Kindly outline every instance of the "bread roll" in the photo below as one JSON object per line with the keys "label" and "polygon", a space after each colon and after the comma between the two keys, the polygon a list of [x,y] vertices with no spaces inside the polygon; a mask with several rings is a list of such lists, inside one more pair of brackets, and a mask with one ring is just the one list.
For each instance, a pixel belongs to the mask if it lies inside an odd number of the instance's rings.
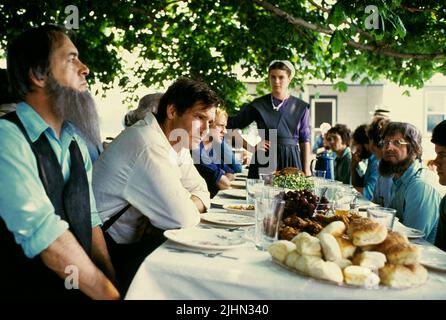
{"label": "bread roll", "polygon": [[296,261],[294,268],[299,271],[303,273],[308,275],[310,271],[313,267],[318,261],[324,261],[319,257],[313,256],[301,255]]}
{"label": "bread roll", "polygon": [[321,261],[317,261],[309,271],[310,276],[320,279],[322,279],[332,281],[338,283],[342,283],[343,281],[343,275],[342,271],[339,266],[335,263],[330,261],[326,261],[320,260]]}
{"label": "bread roll", "polygon": [[291,251],[287,256],[285,260],[285,264],[293,269],[295,264],[297,259],[298,259],[300,255],[296,252],[298,251]]}
{"label": "bread roll", "polygon": [[336,240],[340,248],[342,257],[343,258],[347,259],[352,257],[354,254],[356,250],[356,248],[351,241],[343,237],[335,237]]}
{"label": "bread roll", "polygon": [[348,259],[339,259],[341,260],[334,261],[342,270],[347,267],[351,265],[352,265],[352,261]]}
{"label": "bread roll", "polygon": [[405,265],[418,264],[420,260],[421,256],[419,249],[416,246],[409,243],[403,244],[396,244],[391,247],[385,252],[388,262],[394,264],[401,264]]}
{"label": "bread roll", "polygon": [[321,230],[321,233],[328,233],[334,236],[340,236],[345,232],[346,228],[345,224],[341,221],[333,221]]}
{"label": "bread roll", "polygon": [[376,246],[376,250],[381,252],[386,255],[388,262],[394,264],[402,264],[406,265],[419,263],[420,259],[420,254],[419,249],[415,246],[409,243],[408,238],[396,232],[390,232],[384,242]]}
{"label": "bread roll", "polygon": [[354,265],[356,265],[368,268],[372,270],[377,270],[385,265],[386,261],[386,257],[383,253],[375,251],[365,251],[355,255],[352,261]]}
{"label": "bread roll", "polygon": [[272,257],[279,261],[283,263],[290,252],[294,251],[296,248],[295,244],[290,241],[284,240],[280,240],[273,243],[269,246],[268,250]]}
{"label": "bread roll", "polygon": [[385,240],[380,244],[375,247],[376,251],[379,251],[384,253],[392,246],[396,244],[400,244],[409,243],[409,242],[406,236],[404,236],[397,232],[391,231],[389,231],[387,236]]}
{"label": "bread roll", "polygon": [[387,235],[387,228],[379,223],[374,222],[367,218],[359,218],[351,221],[347,230],[347,233],[354,245],[359,246],[364,246],[369,245],[378,244],[382,242],[386,239]]}
{"label": "bread roll", "polygon": [[422,284],[426,282],[428,273],[426,269],[422,266],[418,264],[412,265],[407,265],[387,264],[379,270],[379,275],[381,279],[381,283],[387,286],[395,288],[402,288],[414,286]]}
{"label": "bread roll", "polygon": [[301,232],[291,240],[296,246],[296,248],[297,252],[301,255],[308,255],[320,257],[322,256],[321,247],[320,242],[318,238],[312,236],[306,232]]}
{"label": "bread roll", "polygon": [[347,284],[368,287],[373,287],[378,285],[380,281],[378,275],[373,272],[368,268],[357,266],[352,265],[347,267],[343,269],[344,279]]}
{"label": "bread roll", "polygon": [[328,261],[334,261],[342,259],[341,249],[340,248],[334,236],[328,233],[319,233],[317,237],[319,238],[324,258]]}

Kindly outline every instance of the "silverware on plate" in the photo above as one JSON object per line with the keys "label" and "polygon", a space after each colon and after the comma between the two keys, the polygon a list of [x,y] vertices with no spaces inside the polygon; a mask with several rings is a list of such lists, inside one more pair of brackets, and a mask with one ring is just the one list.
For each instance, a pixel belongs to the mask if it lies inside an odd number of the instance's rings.
{"label": "silverware on plate", "polygon": [[211,252],[207,252],[189,249],[181,248],[166,246],[165,249],[166,247],[169,251],[181,253],[188,253],[199,254],[209,258],[213,258],[218,257],[226,258],[235,260],[239,260],[238,259],[237,257],[223,255],[223,251]]}

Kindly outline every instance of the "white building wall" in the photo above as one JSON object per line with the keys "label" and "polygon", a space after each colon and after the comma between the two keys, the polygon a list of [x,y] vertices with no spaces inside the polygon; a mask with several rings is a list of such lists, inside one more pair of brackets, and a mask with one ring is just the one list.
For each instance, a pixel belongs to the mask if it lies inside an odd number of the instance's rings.
{"label": "white building wall", "polygon": [[368,123],[371,119],[371,113],[375,108],[376,105],[382,104],[382,93],[383,89],[382,85],[363,86],[353,85],[349,85],[347,92],[340,92],[333,89],[332,85],[327,85],[307,85],[308,96],[316,95],[323,96],[336,96],[337,102],[336,123],[345,124],[353,131],[358,126],[364,123]]}

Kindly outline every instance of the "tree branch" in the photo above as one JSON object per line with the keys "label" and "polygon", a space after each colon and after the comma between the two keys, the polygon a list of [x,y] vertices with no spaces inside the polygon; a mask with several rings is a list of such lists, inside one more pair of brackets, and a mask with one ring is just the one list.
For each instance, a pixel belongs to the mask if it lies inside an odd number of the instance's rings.
{"label": "tree branch", "polygon": [[312,0],[308,0],[308,2],[309,2],[314,6],[320,10],[324,12],[330,13],[329,12],[332,10],[327,8],[320,6],[322,5],[319,5]]}
{"label": "tree branch", "polygon": [[[357,33],[358,33],[372,40],[375,40],[374,36],[358,27],[356,24],[345,21],[345,23],[349,24],[349,25],[354,27],[357,29]],[[318,9],[324,12],[330,13],[333,7],[330,9],[323,7],[319,5],[312,0],[308,0],[310,3]]]}
{"label": "tree branch", "polygon": [[436,13],[437,11],[433,9],[423,9],[411,7],[408,6],[403,4],[400,4],[400,7],[403,9],[408,11],[412,13],[417,12],[431,12]]}
{"label": "tree branch", "polygon": [[[442,59],[446,58],[446,54],[441,52],[437,53],[426,54],[408,53],[403,53],[381,47],[359,43],[352,40],[347,41],[348,45],[357,49],[368,51],[383,55],[397,58],[408,59],[427,60]],[[331,29],[320,26],[306,21],[300,18],[296,18],[286,12],[266,1],[262,0],[251,0],[255,3],[278,17],[282,18],[292,25],[297,26],[301,26],[310,30],[329,35],[333,35],[334,31]]]}

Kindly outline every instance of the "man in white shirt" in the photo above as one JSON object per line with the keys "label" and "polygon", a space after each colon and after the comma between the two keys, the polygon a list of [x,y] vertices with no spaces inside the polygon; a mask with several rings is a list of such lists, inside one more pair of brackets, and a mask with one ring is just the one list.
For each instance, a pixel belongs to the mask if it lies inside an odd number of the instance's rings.
{"label": "man in white shirt", "polygon": [[[110,228],[107,233],[107,241],[111,246],[110,253],[116,264],[117,275],[124,275],[129,283],[143,258],[165,240],[157,231],[196,226],[200,220],[200,213],[205,212],[210,205],[210,197],[205,180],[198,173],[191,158],[190,150],[198,147],[202,136],[209,128],[209,122],[215,117],[215,109],[220,100],[215,93],[204,84],[185,78],[179,78],[172,84],[161,98],[156,116],[149,112],[144,119],[125,129],[108,147],[94,165],[93,174],[93,187],[100,216],[105,221],[129,205],[131,205]],[[121,283],[125,291],[128,284],[121,278]],[[128,269],[130,264],[134,270],[122,270]],[[139,241],[140,245],[130,245]]]}

